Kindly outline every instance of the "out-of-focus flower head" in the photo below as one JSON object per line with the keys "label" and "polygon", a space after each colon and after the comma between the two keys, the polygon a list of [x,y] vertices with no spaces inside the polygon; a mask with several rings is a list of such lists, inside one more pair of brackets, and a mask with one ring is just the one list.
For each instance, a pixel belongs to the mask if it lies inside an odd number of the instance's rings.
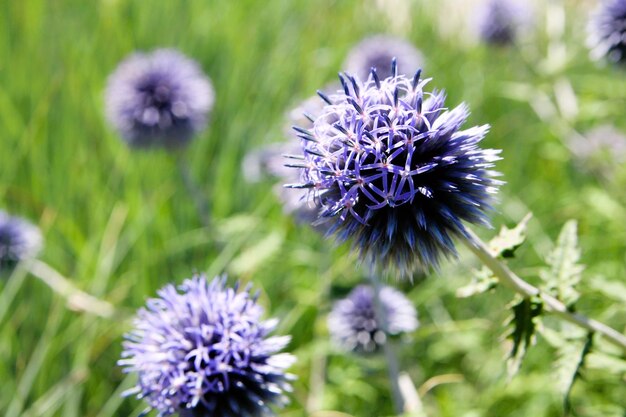
{"label": "out-of-focus flower head", "polygon": [[376,69],[378,74],[381,79],[386,78],[391,75],[391,69],[390,62],[395,57],[397,61],[397,70],[399,74],[410,74],[418,68],[422,67],[424,61],[421,52],[409,42],[404,39],[388,35],[375,35],[364,39],[353,47],[348,54],[343,66],[346,72],[357,75],[360,79],[367,79],[372,67]]}
{"label": "out-of-focus flower head", "polygon": [[126,394],[135,394],[147,402],[150,409],[155,409],[160,417],[178,413],[184,417],[206,416],[223,417],[252,417],[273,415],[270,405],[283,405],[287,400],[285,393],[291,390],[290,376],[284,372],[294,361],[293,355],[279,352],[289,343],[290,337],[268,336],[277,325],[277,320],[261,321],[263,310],[256,302],[256,296],[251,296],[248,288],[243,291],[225,287],[225,278],[216,278],[209,282],[203,275],[185,281],[179,288],[180,292],[171,284],[158,291],[159,298],[148,300],[146,308],[139,311],[134,322],[134,330],[127,334],[120,365],[125,366],[125,372],[137,373],[139,383]]}
{"label": "out-of-focus flower head", "polygon": [[38,254],[43,245],[43,239],[40,230],[34,225],[24,219],[8,215],[8,214],[0,210],[0,270],[13,268],[18,262],[33,258]]}
{"label": "out-of-focus flower head", "polygon": [[582,136],[571,137],[569,141],[569,146],[577,163],[584,169],[594,173],[599,174],[605,177],[610,177],[616,167],[626,162],[626,136],[612,125],[602,125],[588,131]]}
{"label": "out-of-focus flower head", "polygon": [[417,269],[425,270],[438,265],[441,257],[456,254],[452,237],[466,235],[463,222],[488,225],[488,214],[500,182],[494,179],[497,173],[491,170],[500,151],[480,148],[479,143],[488,131],[487,125],[460,130],[470,113],[465,103],[449,111],[444,106],[445,92],[436,90],[428,94],[422,90],[430,79],[422,80],[419,71],[411,78],[397,74],[394,66],[393,75],[381,81],[374,70],[365,82],[349,74],[341,75],[343,90],[329,96],[320,94],[326,105],[322,114],[314,120],[312,129],[295,128],[301,138],[302,152],[289,158],[289,165],[302,171],[302,182],[287,187],[309,190],[309,196],[320,209],[318,222],[328,222],[329,231],[339,242],[350,241],[364,259],[385,269],[407,275]]}
{"label": "out-of-focus flower head", "polygon": [[499,45],[509,45],[516,41],[520,29],[530,21],[530,9],[526,3],[518,0],[486,0],[479,12],[477,21],[479,34],[482,41],[488,44]]}
{"label": "out-of-focus flower head", "polygon": [[589,29],[589,43],[592,58],[597,60],[604,58],[608,59],[610,62],[623,64],[626,60],[626,0],[602,0],[597,10],[590,20]]}
{"label": "out-of-focus flower head", "polygon": [[214,102],[214,91],[210,80],[202,71],[197,63],[174,49],[158,49],[149,53],[134,53],[121,62],[108,79],[105,96],[106,115],[112,125],[129,145],[136,147],[155,147],[162,146],[170,148],[182,147],[188,143],[193,136],[204,129]]}
{"label": "out-of-focus flower head", "polygon": [[[328,318],[328,325],[331,336],[336,343],[347,350],[362,352],[373,352],[385,343],[389,335],[397,335],[414,331],[418,326],[417,313],[412,303],[400,292],[386,285],[380,288],[379,299],[380,305],[377,310],[374,287],[361,285],[352,290],[348,297],[336,302]],[[380,318],[378,312],[383,312],[384,318]]]}

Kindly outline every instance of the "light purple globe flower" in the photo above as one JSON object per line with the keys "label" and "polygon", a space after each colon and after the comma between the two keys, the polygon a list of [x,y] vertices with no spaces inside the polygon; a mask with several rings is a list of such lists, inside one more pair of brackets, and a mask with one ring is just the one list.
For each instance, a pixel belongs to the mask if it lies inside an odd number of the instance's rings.
{"label": "light purple globe flower", "polygon": [[414,331],[418,326],[417,313],[412,303],[400,292],[388,286],[381,287],[379,296],[380,306],[385,316],[384,323],[378,315],[375,300],[375,292],[371,286],[361,285],[352,290],[348,297],[336,302],[328,318],[328,326],[332,339],[339,345],[347,350],[359,352],[373,352],[385,343],[389,335],[397,335]]}
{"label": "light purple globe flower", "polygon": [[410,74],[418,68],[422,67],[424,60],[421,52],[412,44],[406,40],[401,38],[389,35],[375,35],[364,39],[353,47],[348,54],[344,62],[343,67],[346,72],[357,75],[360,79],[367,79],[371,69],[375,67],[380,78],[386,78],[391,75],[391,69],[390,62],[395,57],[397,61],[397,69],[399,74]]}
{"label": "light purple globe flower", "polygon": [[0,270],[12,268],[21,261],[33,258],[38,254],[43,245],[43,239],[40,230],[34,225],[24,219],[8,215],[8,214],[0,210]]}
{"label": "light purple globe flower", "polygon": [[511,44],[515,42],[520,30],[530,19],[530,11],[525,2],[517,0],[486,0],[481,9],[477,18],[479,35],[483,42],[489,44],[502,46]]}
{"label": "light purple globe flower", "polygon": [[602,0],[598,8],[592,18],[589,25],[589,44],[592,58],[597,59],[605,58],[614,63],[619,63],[623,64],[626,60],[626,0]]}
{"label": "light purple globe flower", "polygon": [[294,361],[294,357],[286,353],[277,353],[289,343],[289,336],[268,336],[277,325],[277,320],[261,321],[263,310],[256,302],[256,296],[251,296],[249,290],[239,291],[237,285],[234,289],[225,287],[225,277],[218,277],[209,282],[204,276],[196,276],[183,282],[178,291],[172,284],[158,291],[159,298],[148,300],[146,309],[140,309],[134,322],[134,330],[127,334],[120,365],[124,366],[124,371],[138,374],[138,385],[126,393],[142,398],[162,417],[178,413],[182,416],[245,417],[273,415],[270,405],[283,405],[288,401],[285,393],[291,390],[290,376],[284,372]]}
{"label": "light purple globe flower", "polygon": [[364,82],[348,74],[340,76],[344,90],[329,96],[320,94],[326,105],[321,115],[315,119],[311,129],[295,127],[301,139],[302,154],[289,157],[289,165],[303,172],[301,182],[286,187],[309,190],[309,198],[319,206],[319,222],[328,222],[330,235],[334,235],[339,242],[350,241],[364,259],[375,265],[406,275],[418,269],[425,270],[438,265],[441,257],[455,255],[453,236],[466,236],[463,222],[488,225],[488,214],[500,182],[494,179],[497,173],[491,170],[500,151],[480,148],[479,144],[489,129],[487,125],[460,130],[470,113],[464,103],[450,111],[444,107],[445,95],[442,91],[424,92],[423,88],[429,80],[421,80],[419,70],[412,79],[398,74],[381,81],[373,70],[371,76]]}
{"label": "light purple globe flower", "polygon": [[136,147],[162,147],[174,148],[186,145],[193,136],[204,129],[214,102],[214,91],[210,80],[202,71],[197,63],[174,49],[158,49],[149,53],[135,53],[126,58],[109,77],[105,94],[106,115],[109,121],[129,145]]}

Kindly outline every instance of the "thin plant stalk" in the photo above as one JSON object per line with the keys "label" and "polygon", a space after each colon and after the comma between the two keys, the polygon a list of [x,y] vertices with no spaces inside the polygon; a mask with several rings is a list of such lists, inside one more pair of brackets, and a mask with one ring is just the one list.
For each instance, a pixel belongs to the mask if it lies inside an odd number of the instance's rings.
{"label": "thin plant stalk", "polygon": [[203,194],[202,190],[194,180],[190,171],[188,161],[183,152],[176,153],[176,163],[184,185],[188,194],[195,204],[196,210],[203,227],[208,228],[210,224],[209,207],[209,203]]}
{"label": "thin plant stalk", "polygon": [[488,247],[483,241],[470,230],[466,229],[467,238],[462,240],[467,247],[479,258],[481,262],[491,270],[502,283],[521,295],[526,298],[535,297],[541,300],[547,311],[565,320],[589,331],[600,334],[613,344],[619,347],[626,352],[626,336],[612,328],[600,322],[575,312],[570,311],[561,301],[525,281],[509,269],[508,266],[493,256]]}
{"label": "thin plant stalk", "polygon": [[380,298],[380,293],[382,286],[374,271],[370,271],[369,279],[374,289],[374,306],[377,319],[380,321],[380,326],[386,337],[385,343],[383,345],[383,350],[387,364],[387,368],[390,381],[394,407],[396,414],[402,414],[405,408],[405,404],[400,385],[400,369],[399,362],[393,340],[389,337],[387,317]]}

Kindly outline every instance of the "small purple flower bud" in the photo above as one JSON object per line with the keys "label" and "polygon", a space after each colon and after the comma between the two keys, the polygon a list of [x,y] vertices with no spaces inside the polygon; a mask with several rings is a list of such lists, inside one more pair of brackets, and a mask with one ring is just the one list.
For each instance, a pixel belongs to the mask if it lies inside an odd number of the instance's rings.
{"label": "small purple flower bud", "polygon": [[0,270],[13,268],[18,262],[28,259],[34,258],[42,248],[43,244],[43,239],[40,230],[35,226],[26,220],[16,217],[10,216],[6,213],[0,210]]}
{"label": "small purple flower bud", "polygon": [[331,336],[336,343],[347,350],[359,352],[373,352],[384,344],[388,336],[412,332],[418,327],[417,313],[412,303],[400,292],[388,286],[381,287],[379,296],[380,306],[385,315],[384,322],[378,317],[375,302],[375,292],[371,286],[361,285],[352,290],[348,297],[336,302],[328,318],[328,325]]}

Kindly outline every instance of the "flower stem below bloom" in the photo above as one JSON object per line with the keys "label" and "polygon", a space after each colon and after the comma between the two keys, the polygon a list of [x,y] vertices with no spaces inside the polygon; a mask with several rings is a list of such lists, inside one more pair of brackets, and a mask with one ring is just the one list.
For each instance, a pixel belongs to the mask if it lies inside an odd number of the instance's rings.
{"label": "flower stem below bloom", "polygon": [[481,261],[486,266],[492,271],[501,282],[524,297],[537,297],[542,301],[547,311],[565,320],[589,331],[600,334],[613,344],[619,347],[626,352],[626,336],[612,328],[600,322],[569,310],[564,303],[525,281],[509,269],[507,265],[493,256],[484,242],[469,229],[465,229],[467,239],[462,239],[465,244]]}

